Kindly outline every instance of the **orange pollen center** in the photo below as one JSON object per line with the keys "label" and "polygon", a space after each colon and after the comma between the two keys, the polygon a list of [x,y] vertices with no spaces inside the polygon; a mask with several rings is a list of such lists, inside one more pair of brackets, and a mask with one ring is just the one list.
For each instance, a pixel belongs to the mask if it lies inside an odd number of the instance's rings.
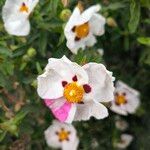
{"label": "orange pollen center", "polygon": [[85,23],[81,25],[75,27],[75,32],[77,37],[80,38],[85,38],[89,33],[89,24],[87,23]]}
{"label": "orange pollen center", "polygon": [[72,83],[67,84],[64,89],[64,96],[68,102],[74,103],[78,103],[82,101],[84,93],[84,89],[83,86],[78,85],[76,82],[72,82]]}
{"label": "orange pollen center", "polygon": [[125,104],[126,103],[126,99],[124,95],[117,95],[115,99],[116,104],[121,105],[121,104]]}
{"label": "orange pollen center", "polygon": [[20,8],[20,12],[24,12],[28,13],[29,10],[28,5],[27,7],[25,3],[23,3]]}
{"label": "orange pollen center", "polygon": [[69,138],[70,132],[63,129],[62,128],[60,132],[58,132],[59,141],[69,140]]}

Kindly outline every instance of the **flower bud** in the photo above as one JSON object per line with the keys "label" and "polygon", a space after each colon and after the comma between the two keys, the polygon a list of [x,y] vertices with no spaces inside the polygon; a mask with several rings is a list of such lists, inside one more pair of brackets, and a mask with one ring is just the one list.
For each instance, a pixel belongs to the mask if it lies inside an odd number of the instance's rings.
{"label": "flower bud", "polygon": [[70,18],[71,14],[71,10],[69,9],[65,9],[61,11],[63,12],[60,13],[60,19],[64,21],[66,21]]}
{"label": "flower bud", "polygon": [[37,53],[35,49],[33,48],[29,48],[27,52],[27,54],[30,58],[34,57]]}
{"label": "flower bud", "polygon": [[24,56],[23,54],[22,61],[25,62],[29,62],[30,61],[30,57],[26,54]]}
{"label": "flower bud", "polygon": [[37,88],[37,80],[33,80],[31,84],[31,86],[34,86],[32,87]]}
{"label": "flower bud", "polygon": [[108,26],[113,27],[117,27],[117,23],[116,23],[115,19],[111,18],[113,17],[108,17],[106,21]]}

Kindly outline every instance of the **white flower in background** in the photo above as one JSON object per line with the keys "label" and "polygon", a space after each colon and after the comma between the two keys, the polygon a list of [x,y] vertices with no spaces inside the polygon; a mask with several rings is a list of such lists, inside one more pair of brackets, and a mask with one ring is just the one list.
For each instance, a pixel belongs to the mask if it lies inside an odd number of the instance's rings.
{"label": "white flower in background", "polygon": [[82,12],[81,9],[82,8],[78,5],[74,10],[70,18],[65,27],[65,28],[64,32],[67,40],[67,46],[72,52],[73,53],[77,54],[79,48],[85,49],[86,46],[93,46],[96,42],[96,40],[95,35],[100,36],[104,34],[104,28],[105,22],[106,22],[104,17],[97,12],[101,9],[100,5],[96,5],[92,6],[86,10]]}
{"label": "white flower in background", "polygon": [[117,118],[115,122],[115,124],[116,128],[122,131],[125,131],[128,127],[129,126],[127,122],[124,120],[120,118]]}
{"label": "white flower in background", "polygon": [[70,124],[61,123],[57,121],[53,121],[52,125],[45,131],[45,138],[48,145],[49,146],[55,148],[61,148],[63,150],[77,150],[78,144],[79,144],[79,140],[77,136],[75,128]]}
{"label": "white flower in background", "polygon": [[133,136],[128,134],[122,134],[119,142],[117,143],[115,143],[115,147],[120,149],[124,149],[128,147],[132,141],[133,140]]}
{"label": "white flower in background", "polygon": [[102,57],[104,54],[104,50],[100,48],[96,50],[98,51],[98,52]]}
{"label": "white flower in background", "polygon": [[3,5],[2,15],[4,23],[4,26],[7,32],[12,35],[21,36],[25,36],[29,34],[30,30],[30,24],[28,19],[30,14],[33,10],[37,4],[39,0],[6,0],[4,7]]}
{"label": "white flower in background", "polygon": [[139,92],[134,89],[133,89],[124,83],[120,81],[117,81],[115,90],[114,95],[115,93],[115,98],[112,102],[111,110],[121,115],[127,115],[129,113],[131,114],[135,113],[137,108],[139,107],[140,103]]}
{"label": "white flower in background", "polygon": [[60,59],[50,58],[48,64],[45,69],[44,73],[38,77],[38,88],[37,90],[40,97],[44,99],[45,103],[51,110],[53,114],[59,121],[64,122],[70,123],[74,120],[88,120],[92,116],[98,119],[102,119],[108,116],[108,110],[104,105],[98,102],[108,102],[114,99],[113,94],[114,90],[112,73],[107,70],[104,65],[95,63],[89,63],[81,67],[76,63],[71,61],[64,56]]}

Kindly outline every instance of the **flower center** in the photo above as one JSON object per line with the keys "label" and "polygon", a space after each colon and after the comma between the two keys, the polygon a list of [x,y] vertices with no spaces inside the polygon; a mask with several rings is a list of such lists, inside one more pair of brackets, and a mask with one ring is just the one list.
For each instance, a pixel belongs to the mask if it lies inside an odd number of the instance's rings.
{"label": "flower center", "polygon": [[119,94],[115,96],[115,101],[117,105],[125,104],[127,101],[125,95],[121,94],[119,96]]}
{"label": "flower center", "polygon": [[65,129],[63,128],[58,132],[55,133],[59,136],[58,137],[60,142],[67,140],[68,142],[69,139],[70,131],[63,130]]}
{"label": "flower center", "polygon": [[64,96],[68,102],[75,103],[80,103],[82,101],[84,93],[85,92],[83,86],[78,85],[76,82],[72,82],[72,83],[67,84],[64,89]]}
{"label": "flower center", "polygon": [[75,32],[77,37],[80,38],[85,38],[89,33],[89,23],[88,22],[81,25],[75,27]]}
{"label": "flower center", "polygon": [[27,7],[25,3],[22,3],[22,4],[19,10],[21,11],[19,12],[24,12],[28,13],[29,10],[28,5]]}

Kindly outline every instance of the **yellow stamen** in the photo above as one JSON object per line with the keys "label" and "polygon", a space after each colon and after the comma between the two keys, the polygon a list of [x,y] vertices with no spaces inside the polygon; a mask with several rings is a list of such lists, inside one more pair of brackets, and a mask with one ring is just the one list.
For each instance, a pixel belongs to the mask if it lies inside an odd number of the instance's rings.
{"label": "yellow stamen", "polygon": [[116,104],[121,105],[121,104],[125,104],[127,102],[125,96],[126,95],[121,94],[120,95],[116,95],[115,98],[115,100]]}
{"label": "yellow stamen", "polygon": [[24,12],[28,13],[29,10],[28,5],[27,7],[25,3],[22,3],[21,7],[20,8],[20,12]]}
{"label": "yellow stamen", "polygon": [[76,82],[72,82],[72,83],[67,84],[64,89],[64,96],[68,102],[74,103],[78,103],[82,101],[84,93],[84,91],[83,86],[78,85]]}
{"label": "yellow stamen", "polygon": [[60,132],[58,132],[58,136],[60,142],[61,141],[69,140],[69,138],[70,132],[65,130],[62,128]]}
{"label": "yellow stamen", "polygon": [[89,33],[89,23],[88,22],[81,25],[75,27],[75,32],[77,37],[80,38],[85,38]]}

